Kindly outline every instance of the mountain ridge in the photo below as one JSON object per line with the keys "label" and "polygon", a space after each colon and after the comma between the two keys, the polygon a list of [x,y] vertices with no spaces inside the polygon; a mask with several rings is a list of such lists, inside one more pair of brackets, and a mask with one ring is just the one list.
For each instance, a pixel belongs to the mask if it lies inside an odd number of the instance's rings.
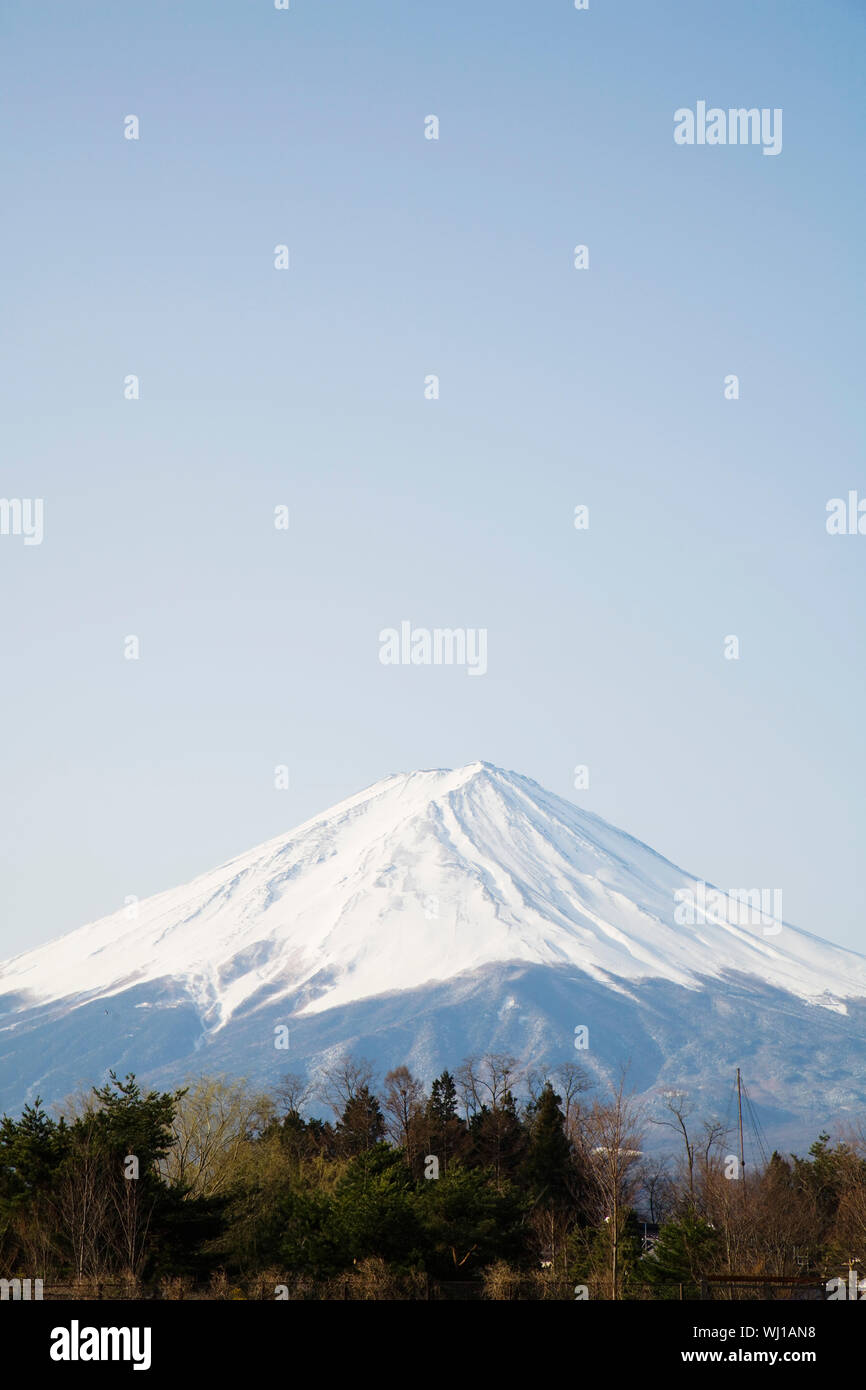
{"label": "mountain ridge", "polygon": [[[481,1045],[486,1029],[504,1046],[539,1057],[573,1049],[573,1033],[588,1005],[600,1016],[628,1020],[620,1051],[648,1048],[662,1076],[677,1058],[698,1055],[738,998],[764,1051],[767,1074],[786,1074],[786,1059],[772,1060],[772,1039],[755,1001],[764,998],[776,1018],[796,1016],[800,1030],[815,1036],[814,1056],[851,1044],[859,1060],[866,1000],[866,958],[779,921],[713,920],[686,925],[677,920],[677,897],[710,888],[635,838],[520,774],[478,761],[461,768],[395,773],[181,886],[164,891],[0,964],[0,1098],[62,1089],[75,1061],[58,1055],[51,1029],[100,1071],[128,1054],[136,1071],[179,1077],[209,1056],[264,1076],[289,1059],[274,1055],[273,1030],[280,1020],[307,1049],[290,1060],[313,1070],[344,1041],[347,1049],[362,1031],[367,1049],[394,1044],[427,1066],[454,1065],[462,1034]],[[707,1039],[691,1039],[658,1012],[662,1000],[700,1031],[706,1014]],[[449,1047],[438,1045],[431,1009],[452,1020]],[[602,1070],[614,1060],[616,1026],[610,1024],[604,1054],[590,1060]],[[497,997],[503,978],[516,980],[513,1008]],[[697,1068],[695,1085],[712,1090],[708,1056]],[[853,1077],[838,1092],[852,1102],[861,1093]],[[422,1048],[412,1030],[423,1016],[428,1033]],[[32,1056],[37,1039],[50,1064]],[[129,1038],[140,1039],[140,1056],[130,1053]]]}

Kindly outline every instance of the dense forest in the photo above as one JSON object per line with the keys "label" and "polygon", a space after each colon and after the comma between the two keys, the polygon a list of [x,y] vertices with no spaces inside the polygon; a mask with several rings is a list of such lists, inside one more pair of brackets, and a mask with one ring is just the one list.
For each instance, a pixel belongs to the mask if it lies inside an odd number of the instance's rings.
{"label": "dense forest", "polygon": [[[378,1089],[365,1062],[347,1056],[325,1076],[317,1093],[292,1074],[266,1095],[236,1079],[202,1077],[173,1092],[144,1092],[131,1074],[71,1099],[50,1116],[39,1101],[0,1123],[0,1277],[43,1279],[47,1297],[52,1285],[166,1298],[419,1298],[434,1285],[486,1298],[697,1298],[708,1277],[741,1274],[823,1283],[866,1255],[866,1144],[862,1131],[833,1142],[822,1133],[803,1157],[774,1153],[759,1167],[741,1171],[724,1125],[696,1115],[684,1093],[669,1093],[661,1118],[647,1119],[623,1080],[606,1095],[597,1094],[577,1064],[519,1079],[512,1058],[490,1055],[438,1076],[428,1093],[403,1065],[389,1072]],[[669,1153],[655,1151],[662,1131],[671,1139]],[[645,1142],[656,1125],[655,1146]]]}

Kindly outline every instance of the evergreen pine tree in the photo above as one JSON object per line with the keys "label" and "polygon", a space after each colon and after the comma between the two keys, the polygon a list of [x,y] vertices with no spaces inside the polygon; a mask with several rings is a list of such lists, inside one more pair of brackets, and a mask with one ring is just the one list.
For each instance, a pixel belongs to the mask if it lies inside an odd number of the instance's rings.
{"label": "evergreen pine tree", "polygon": [[438,1158],[441,1173],[447,1172],[449,1162],[457,1157],[463,1146],[465,1128],[457,1113],[457,1090],[452,1076],[446,1069],[432,1084],[431,1095],[426,1108],[425,1119],[427,1123],[431,1150]]}
{"label": "evergreen pine tree", "polygon": [[340,1153],[345,1156],[352,1156],[367,1152],[383,1139],[385,1132],[385,1125],[378,1099],[370,1091],[367,1085],[363,1085],[347,1102],[343,1115],[336,1127],[337,1144]]}
{"label": "evergreen pine tree", "polygon": [[707,1221],[691,1212],[687,1212],[680,1218],[663,1225],[653,1251],[642,1261],[642,1272],[648,1281],[662,1296],[678,1297],[679,1285],[683,1285],[684,1298],[696,1298],[700,1296],[700,1279],[708,1270],[720,1242],[720,1235]]}
{"label": "evergreen pine tree", "polygon": [[523,1168],[533,1199],[545,1206],[565,1207],[574,1201],[575,1174],[570,1145],[564,1131],[564,1118],[561,1106],[561,1099],[548,1081],[529,1113],[530,1127],[529,1146]]}

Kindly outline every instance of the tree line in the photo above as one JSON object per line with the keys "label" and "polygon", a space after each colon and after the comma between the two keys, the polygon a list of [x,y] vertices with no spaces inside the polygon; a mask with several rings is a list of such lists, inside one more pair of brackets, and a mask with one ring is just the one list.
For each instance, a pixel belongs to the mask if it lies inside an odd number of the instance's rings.
{"label": "tree line", "polygon": [[[474,1284],[488,1297],[695,1298],[708,1277],[735,1273],[823,1282],[866,1254],[866,1140],[862,1129],[834,1142],[823,1132],[803,1157],[777,1154],[744,1174],[729,1152],[730,1136],[718,1121],[699,1122],[683,1093],[669,1093],[660,1117],[649,1118],[621,1079],[601,1095],[576,1063],[519,1078],[514,1059],[496,1053],[442,1073],[428,1089],[404,1066],[395,1067],[376,1088],[371,1065],[348,1055],[324,1074],[317,1088],[290,1074],[268,1093],[227,1077],[198,1077],[173,1092],[143,1091],[134,1075],[110,1079],[48,1114],[39,1100],[0,1122],[0,1277],[77,1283],[112,1280],[159,1290],[162,1296],[247,1296],[253,1286],[264,1296],[333,1297],[413,1297],[422,1279]],[[670,1153],[647,1150],[649,1127],[662,1125],[676,1138]]]}

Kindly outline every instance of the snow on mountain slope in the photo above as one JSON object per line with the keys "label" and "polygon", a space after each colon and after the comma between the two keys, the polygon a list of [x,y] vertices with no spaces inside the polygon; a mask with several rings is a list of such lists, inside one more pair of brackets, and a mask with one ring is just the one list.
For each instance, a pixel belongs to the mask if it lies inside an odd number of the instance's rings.
{"label": "snow on mountain slope", "polygon": [[75,1007],[170,977],[195,1002],[204,1035],[211,1038],[254,998],[293,996],[295,1017],[312,1016],[340,1006],[440,982],[494,963],[573,967],[600,984],[629,996],[642,978],[698,990],[709,981],[748,975],[806,1002],[845,1012],[845,999],[866,998],[866,959],[784,924],[779,930],[722,920],[690,926],[677,923],[675,892],[699,892],[697,881],[633,838],[522,776],[479,762],[455,771],[423,771],[389,777],[296,828],[173,890],[118,912],[0,965],[0,1015],[0,1030],[19,1012],[63,999]]}

